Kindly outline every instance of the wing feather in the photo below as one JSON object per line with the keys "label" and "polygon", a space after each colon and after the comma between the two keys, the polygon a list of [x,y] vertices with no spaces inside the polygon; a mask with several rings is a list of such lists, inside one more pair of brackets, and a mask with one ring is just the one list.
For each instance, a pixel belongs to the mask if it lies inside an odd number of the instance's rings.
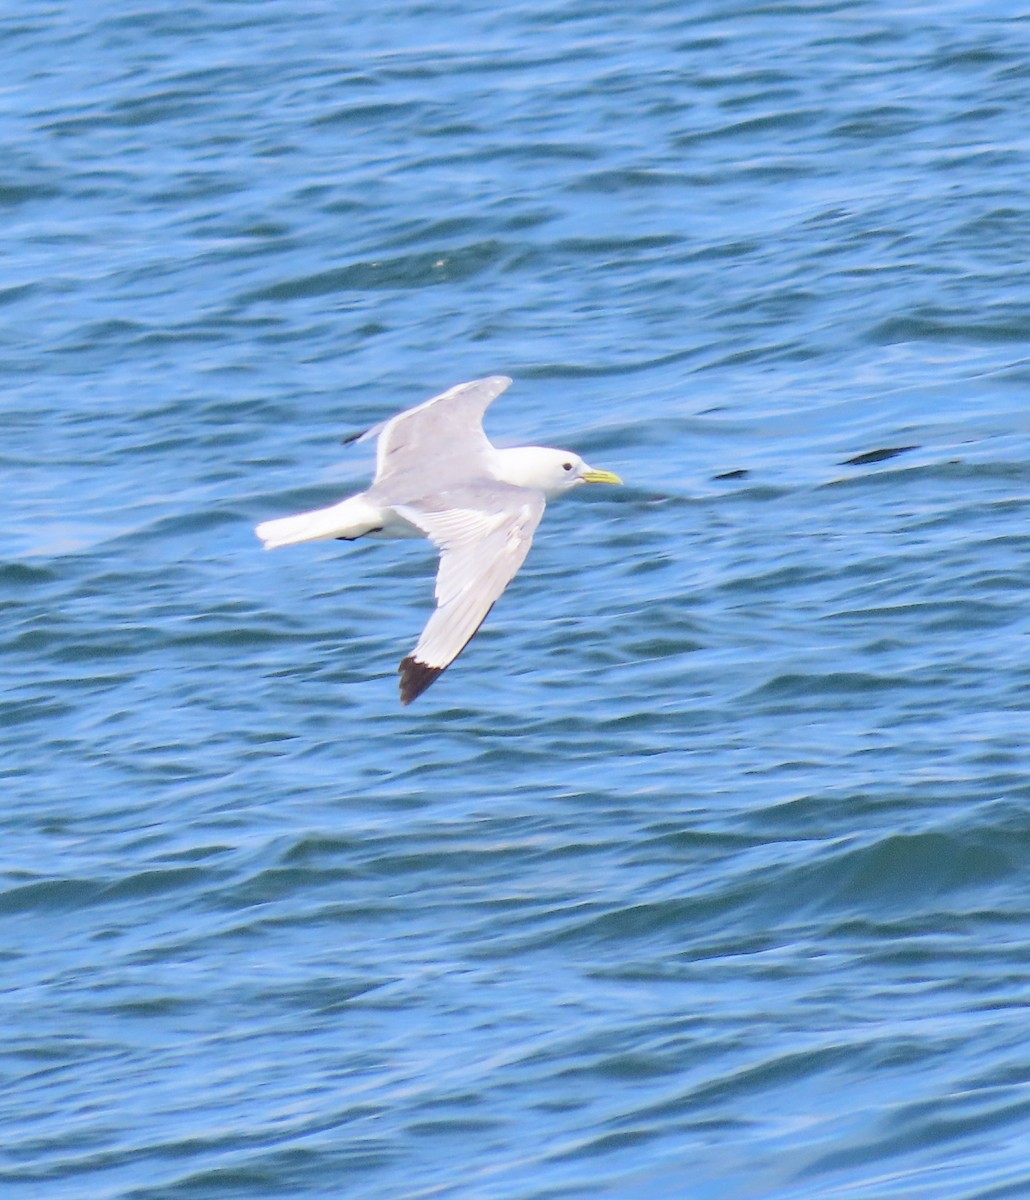
{"label": "wing feather", "polygon": [[511,385],[511,378],[498,375],[460,384],[423,403],[392,418],[383,425],[377,445],[377,466],[374,487],[383,484],[411,470],[424,480],[427,463],[438,477],[457,482],[474,476],[492,449],[482,427],[483,416],[490,403]]}
{"label": "wing feather", "polygon": [[496,484],[486,489],[471,489],[464,505],[437,509],[397,506],[400,514],[423,530],[441,552],[436,584],[437,606],[413,651],[401,662],[401,700],[406,705],[423,692],[467,645],[526,558],[545,506],[544,496],[534,491]]}

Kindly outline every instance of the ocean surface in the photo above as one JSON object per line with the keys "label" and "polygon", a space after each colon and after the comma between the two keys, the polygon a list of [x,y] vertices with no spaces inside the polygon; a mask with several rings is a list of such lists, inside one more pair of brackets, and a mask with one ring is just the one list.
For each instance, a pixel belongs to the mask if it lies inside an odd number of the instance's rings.
{"label": "ocean surface", "polygon": [[[0,539],[0,1194],[12,1200],[942,1200],[1019,1200],[1030,1196],[1030,19],[1011,3],[702,0],[696,3],[202,0],[179,6],[51,0],[0,11],[0,384],[3,517]],[[462,658],[410,709],[398,705],[396,669],[430,611],[435,558],[427,543],[320,544],[263,553],[252,526],[364,487],[374,457],[340,439],[458,382],[494,372],[516,380],[488,415],[494,440],[566,446],[626,478],[624,489],[585,489],[550,507],[527,563]]]}

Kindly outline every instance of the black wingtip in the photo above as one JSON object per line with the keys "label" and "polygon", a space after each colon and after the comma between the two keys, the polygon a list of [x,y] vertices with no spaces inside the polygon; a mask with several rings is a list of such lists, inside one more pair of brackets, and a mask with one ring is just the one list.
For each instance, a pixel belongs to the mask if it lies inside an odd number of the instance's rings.
{"label": "black wingtip", "polygon": [[361,440],[370,430],[365,429],[348,435],[341,439],[341,445],[351,445]]}
{"label": "black wingtip", "polygon": [[430,666],[409,655],[402,660],[399,668],[400,676],[400,697],[402,705],[407,706],[430,686],[442,672],[444,668]]}

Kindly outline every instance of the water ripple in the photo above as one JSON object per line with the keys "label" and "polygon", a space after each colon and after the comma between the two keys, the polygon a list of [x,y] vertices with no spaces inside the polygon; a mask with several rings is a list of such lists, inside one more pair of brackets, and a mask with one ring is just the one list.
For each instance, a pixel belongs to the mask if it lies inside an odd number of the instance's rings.
{"label": "water ripple", "polygon": [[[320,1196],[340,1182],[354,1198],[759,1195],[773,1200],[944,1194],[969,1199],[1026,1193],[1025,1121],[1027,711],[1025,322],[1027,39],[1026,22],[953,0],[936,6],[708,3],[483,9],[391,3],[340,20],[323,5],[227,6],[200,0],[183,10],[97,11],[84,5],[0,17],[6,50],[0,202],[7,234],[0,337],[6,512],[0,567],[0,774],[5,786],[0,896],[5,933],[6,1194],[55,1197]],[[250,529],[262,517],[331,501],[363,485],[373,460],[339,440],[452,383],[499,370],[517,381],[488,417],[497,440],[566,444],[626,477],[627,488],[552,506],[525,566],[466,653],[416,708],[396,706],[396,669],[433,603],[428,547],[317,545],[265,556]]]}

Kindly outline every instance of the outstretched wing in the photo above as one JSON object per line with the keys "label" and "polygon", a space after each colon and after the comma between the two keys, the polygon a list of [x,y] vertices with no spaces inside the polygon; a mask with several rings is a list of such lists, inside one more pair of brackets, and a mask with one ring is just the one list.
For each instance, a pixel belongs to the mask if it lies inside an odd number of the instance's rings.
{"label": "outstretched wing", "polygon": [[446,507],[434,508],[431,501],[422,506],[396,506],[399,513],[422,530],[441,551],[435,589],[437,605],[414,650],[399,664],[401,701],[406,705],[427,689],[466,646],[525,559],[546,504],[541,493],[500,483],[448,491]]}
{"label": "outstretched wing", "polygon": [[492,448],[483,430],[482,421],[488,405],[512,383],[507,376],[492,376],[458,385],[418,406],[393,417],[382,426],[377,448],[377,465],[374,487],[395,482],[399,476],[413,471],[420,480],[426,480],[427,469],[436,477],[456,482],[476,477]]}

